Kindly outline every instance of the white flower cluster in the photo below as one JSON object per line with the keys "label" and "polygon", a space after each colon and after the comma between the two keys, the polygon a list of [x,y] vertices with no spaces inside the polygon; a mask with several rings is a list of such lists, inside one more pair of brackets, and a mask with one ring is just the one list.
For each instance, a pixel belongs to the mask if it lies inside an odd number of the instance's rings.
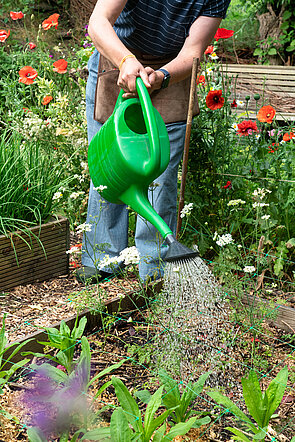
{"label": "white flower cluster", "polygon": [[139,253],[136,247],[134,246],[126,248],[120,252],[120,254],[119,258],[121,258],[124,262],[125,265],[134,264],[138,264],[140,257]]}
{"label": "white flower cluster", "polygon": [[85,232],[90,232],[91,230],[92,225],[88,223],[84,223],[76,227],[76,230],[78,234]]}
{"label": "white flower cluster", "polygon": [[255,202],[252,204],[253,208],[262,207],[266,207],[270,205],[268,203],[260,202]]}
{"label": "white flower cluster", "polygon": [[82,191],[77,191],[79,192],[74,192],[70,194],[70,199],[73,199],[74,200],[78,198],[79,196],[84,194],[84,192]]}
{"label": "white flower cluster", "polygon": [[63,196],[62,192],[58,191],[59,192],[55,192],[52,198],[52,200],[56,200],[59,201],[62,197]]}
{"label": "white flower cluster", "polygon": [[226,245],[234,242],[234,241],[231,234],[225,234],[220,236],[216,231],[213,238],[213,240],[215,240],[218,246],[222,247]]}
{"label": "white flower cluster", "polygon": [[115,266],[122,262],[122,258],[121,260],[120,257],[117,256],[113,257],[108,256],[110,255],[105,255],[105,256],[99,263],[99,268],[100,270],[104,268],[109,267]]}
{"label": "white flower cluster", "polygon": [[101,185],[97,186],[99,187],[94,187],[94,190],[98,192],[102,192],[103,190],[107,189],[107,186]]}
{"label": "white flower cluster", "polygon": [[246,203],[245,201],[240,199],[235,199],[237,200],[230,200],[227,205],[228,206],[235,206],[240,204],[244,204]]}
{"label": "white flower cluster", "polygon": [[189,216],[193,208],[193,203],[188,203],[190,204],[186,204],[181,211],[180,216],[182,218],[186,217],[184,216]]}
{"label": "white flower cluster", "polygon": [[271,191],[267,189],[261,188],[256,188],[258,189],[254,190],[253,195],[254,197],[258,197],[261,200],[265,197],[267,193],[271,193]]}
{"label": "white flower cluster", "polygon": [[262,216],[261,219],[266,220],[268,220],[270,217],[271,216],[266,214]]}
{"label": "white flower cluster", "polygon": [[84,182],[85,181],[85,177],[81,176],[83,175],[74,174],[73,179],[77,179],[79,182],[80,183]]}
{"label": "white flower cluster", "polygon": [[253,266],[245,266],[243,270],[245,273],[251,273],[255,272],[256,268]]}
{"label": "white flower cluster", "polygon": [[28,112],[26,116],[23,121],[23,127],[22,132],[23,132],[29,137],[34,137],[36,136],[46,129],[50,122],[42,119],[32,112]]}

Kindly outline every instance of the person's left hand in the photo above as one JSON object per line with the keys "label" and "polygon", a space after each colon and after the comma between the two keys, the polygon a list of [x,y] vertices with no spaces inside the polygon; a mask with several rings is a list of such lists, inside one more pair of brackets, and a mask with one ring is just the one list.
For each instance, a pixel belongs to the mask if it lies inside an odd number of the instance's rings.
{"label": "person's left hand", "polygon": [[146,67],[145,69],[148,75],[149,82],[151,86],[148,90],[149,94],[150,94],[155,90],[159,90],[161,87],[164,76],[164,73],[160,71],[152,69],[151,67]]}

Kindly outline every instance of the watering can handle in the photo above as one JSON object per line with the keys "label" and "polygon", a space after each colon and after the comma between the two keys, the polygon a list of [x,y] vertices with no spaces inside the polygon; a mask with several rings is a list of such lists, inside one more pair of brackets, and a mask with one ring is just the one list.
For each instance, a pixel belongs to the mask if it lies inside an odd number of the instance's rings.
{"label": "watering can handle", "polygon": [[[141,78],[137,76],[136,82],[136,86],[142,110],[144,119],[148,134],[151,148],[151,156],[148,168],[154,169],[158,169],[160,166],[160,149],[158,127],[156,121],[154,110],[148,91]],[[114,110],[115,111],[120,104],[127,99],[122,96],[125,92],[121,90],[118,97]]]}

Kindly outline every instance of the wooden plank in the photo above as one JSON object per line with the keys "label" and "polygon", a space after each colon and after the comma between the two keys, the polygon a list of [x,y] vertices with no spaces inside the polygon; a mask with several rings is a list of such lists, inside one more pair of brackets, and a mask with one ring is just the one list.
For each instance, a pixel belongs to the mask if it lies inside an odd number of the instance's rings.
{"label": "wooden plank", "polygon": [[295,67],[293,66],[283,66],[265,65],[261,65],[239,64],[222,64],[222,69],[225,70],[229,70],[242,72],[253,71],[262,73],[267,72],[271,73],[273,72],[283,74],[281,75],[288,74],[295,74]]}
{"label": "wooden plank", "polygon": [[[144,290],[138,290],[127,293],[124,298],[116,297],[108,301],[103,302],[109,315],[110,314],[121,312],[128,312],[148,307],[149,303],[154,297],[155,294],[160,292],[163,282],[161,280],[154,283],[152,283]],[[27,343],[22,349],[21,351],[43,352],[44,346],[38,343],[38,341],[46,341],[48,340],[46,332],[39,330],[34,333],[26,336],[15,343],[23,343],[28,339],[32,339],[32,341]],[[102,327],[101,317],[103,317],[103,313],[87,309],[78,314],[78,320],[85,316],[87,317],[87,322],[85,331],[89,333]],[[76,319],[76,315],[74,315],[64,320],[71,330],[72,329]],[[19,352],[10,360],[13,365],[23,359],[23,358]],[[7,359],[11,354],[14,348],[8,350],[5,354],[5,359]],[[49,327],[60,328],[60,322],[47,326]]]}
{"label": "wooden plank", "polygon": [[22,268],[20,272],[16,273],[11,272],[5,274],[8,276],[1,277],[0,290],[6,290],[15,287],[19,285],[23,285],[52,278],[54,276],[64,275],[68,274],[68,263],[63,254],[52,258],[49,262],[34,262],[30,263],[24,268]]}
{"label": "wooden plank", "polygon": [[[3,235],[0,237],[1,241],[0,252],[0,290],[6,290],[21,284],[26,284],[51,278],[51,277],[68,273],[69,257],[65,252],[69,247],[69,221],[65,218],[59,218],[58,220],[50,221],[40,226],[35,226],[29,230],[38,236],[43,245],[42,247],[37,239],[33,237],[28,233],[26,237],[30,245],[30,247],[20,238],[15,239],[13,234],[8,238]],[[18,265],[15,256],[15,252],[11,243],[11,239],[13,239],[18,259]],[[47,254],[44,254],[43,246]]]}
{"label": "wooden plank", "polygon": [[59,252],[60,251],[66,252],[66,237],[61,238],[57,236],[53,236],[50,240],[42,243],[43,247],[39,245],[34,247],[33,249],[29,249],[17,250],[17,261],[15,254],[9,256],[1,259],[0,266],[0,272],[1,272],[14,266],[20,267],[27,262],[33,259],[36,260],[36,259],[47,260],[49,256]]}
{"label": "wooden plank", "polygon": [[242,299],[243,304],[247,306],[256,306],[261,303],[265,305],[267,309],[268,308],[273,310],[272,311],[276,313],[276,319],[270,319],[266,316],[265,320],[275,326],[292,334],[295,334],[295,308],[290,307],[283,305],[276,304],[272,309],[270,302],[257,296],[255,297],[249,295],[245,295]]}

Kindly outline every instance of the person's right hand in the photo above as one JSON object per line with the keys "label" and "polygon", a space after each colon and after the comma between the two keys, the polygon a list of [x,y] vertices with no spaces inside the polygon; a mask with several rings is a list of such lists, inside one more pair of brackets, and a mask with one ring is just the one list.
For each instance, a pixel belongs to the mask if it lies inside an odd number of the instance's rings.
{"label": "person's right hand", "polygon": [[136,78],[141,77],[144,83],[148,90],[152,87],[149,81],[149,77],[147,72],[141,63],[135,58],[127,58],[122,65],[117,83],[119,87],[123,89],[125,92],[123,95],[124,98],[129,98],[137,96],[136,85]]}

